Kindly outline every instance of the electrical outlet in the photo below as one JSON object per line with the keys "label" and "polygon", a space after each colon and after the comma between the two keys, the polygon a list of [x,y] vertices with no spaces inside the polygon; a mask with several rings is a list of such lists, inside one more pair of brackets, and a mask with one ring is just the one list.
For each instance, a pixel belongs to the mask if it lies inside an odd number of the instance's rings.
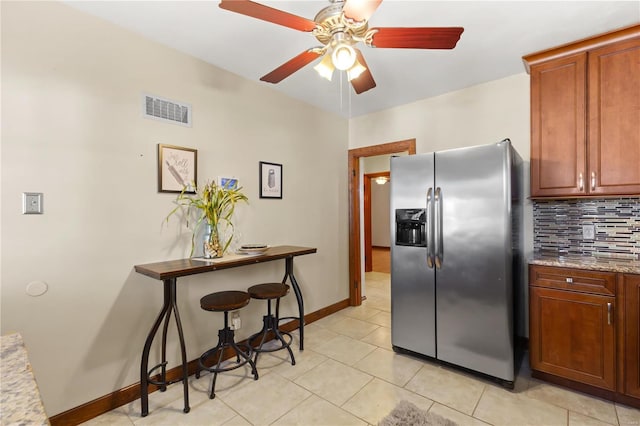
{"label": "electrical outlet", "polygon": [[231,322],[231,328],[234,330],[239,330],[241,327],[241,320],[240,315],[238,311],[234,311],[233,313],[232,311]]}
{"label": "electrical outlet", "polygon": [[586,240],[594,240],[595,238],[595,225],[583,225],[582,229],[583,233],[583,239]]}

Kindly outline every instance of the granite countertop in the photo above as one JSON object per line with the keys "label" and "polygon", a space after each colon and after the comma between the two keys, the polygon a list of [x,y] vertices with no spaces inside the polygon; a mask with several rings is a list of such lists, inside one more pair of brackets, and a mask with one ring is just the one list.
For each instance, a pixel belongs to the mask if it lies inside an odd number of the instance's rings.
{"label": "granite countertop", "polygon": [[640,274],[640,260],[627,259],[621,258],[594,256],[562,255],[547,253],[536,253],[529,260],[529,264],[573,268],[602,271],[623,273]]}
{"label": "granite countertop", "polygon": [[23,340],[19,332],[0,337],[1,352],[0,357],[0,381],[2,390],[0,403],[3,425],[50,425],[43,406],[38,388],[31,367]]}

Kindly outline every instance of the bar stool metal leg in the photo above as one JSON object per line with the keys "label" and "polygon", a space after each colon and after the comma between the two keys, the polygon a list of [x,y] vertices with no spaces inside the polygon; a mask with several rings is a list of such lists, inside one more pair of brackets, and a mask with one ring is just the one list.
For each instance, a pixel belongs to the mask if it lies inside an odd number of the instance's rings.
{"label": "bar stool metal leg", "polygon": [[[257,365],[257,360],[260,353],[265,352],[274,352],[286,348],[289,354],[291,360],[291,364],[295,366],[295,358],[291,349],[290,346],[293,341],[291,333],[280,331],[278,326],[279,322],[279,304],[280,298],[276,298],[276,315],[272,315],[271,303],[271,299],[267,299],[267,304],[268,310],[267,315],[263,316],[263,326],[262,330],[249,337],[247,341],[250,346],[254,347],[255,356],[254,361]],[[265,340],[270,332],[272,332],[281,345],[275,348],[267,349],[264,348]],[[257,346],[253,343],[260,337],[260,342]],[[288,342],[284,339],[283,335],[290,337]]]}
{"label": "bar stool metal leg", "polygon": [[[246,345],[246,350],[235,342],[234,330],[230,329],[228,322],[228,311],[224,311],[224,328],[218,331],[218,343],[215,347],[208,350],[201,355],[198,362],[198,369],[196,373],[196,378],[200,378],[200,371],[205,370],[210,371],[213,375],[211,381],[209,399],[215,399],[215,387],[218,373],[229,371],[239,368],[248,363],[251,367],[251,371],[256,381],[259,378],[256,366],[252,358],[252,350],[250,346]],[[230,348],[235,352],[236,358],[236,365],[228,367],[221,367],[224,360],[224,353],[226,348]],[[206,365],[207,360],[212,357],[218,358],[211,367]],[[243,358],[242,362],[239,358]]]}

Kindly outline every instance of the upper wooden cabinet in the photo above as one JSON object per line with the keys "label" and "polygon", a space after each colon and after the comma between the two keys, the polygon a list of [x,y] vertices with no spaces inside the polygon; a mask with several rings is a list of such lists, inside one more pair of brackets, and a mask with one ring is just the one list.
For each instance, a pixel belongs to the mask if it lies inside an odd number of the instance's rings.
{"label": "upper wooden cabinet", "polygon": [[620,195],[640,195],[640,25],[631,27],[523,57],[531,77],[531,197],[562,197]]}
{"label": "upper wooden cabinet", "polygon": [[584,179],[586,156],[586,52],[540,64],[531,68],[531,196],[552,196],[585,194]]}
{"label": "upper wooden cabinet", "polygon": [[640,194],[640,37],[593,50],[588,53],[588,145],[589,149],[588,154],[589,194]]}

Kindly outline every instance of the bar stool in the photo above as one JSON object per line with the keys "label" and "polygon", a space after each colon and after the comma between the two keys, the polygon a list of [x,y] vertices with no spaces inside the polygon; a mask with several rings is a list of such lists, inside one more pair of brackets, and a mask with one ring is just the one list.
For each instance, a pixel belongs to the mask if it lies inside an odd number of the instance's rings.
{"label": "bar stool", "polygon": [[[263,327],[261,331],[251,336],[247,340],[248,344],[253,347],[255,354],[254,363],[257,363],[258,355],[262,352],[273,352],[284,349],[288,350],[292,365],[295,365],[295,359],[290,346],[293,340],[291,333],[285,332],[279,330],[279,306],[280,298],[286,295],[289,291],[289,286],[283,283],[266,283],[252,286],[247,290],[251,298],[261,300],[267,300],[267,314],[263,318]],[[272,334],[280,342],[279,346],[272,348],[264,348],[265,341]],[[271,302],[274,298],[276,301],[275,315],[272,315]],[[289,336],[289,342],[284,339],[283,335]],[[255,344],[259,339],[259,344]]]}
{"label": "bar stool", "polygon": [[[201,355],[198,362],[198,368],[196,372],[196,378],[200,378],[200,371],[205,370],[213,373],[210,395],[210,399],[215,398],[215,386],[218,373],[230,371],[249,363],[251,367],[251,371],[254,376],[254,380],[258,380],[258,373],[254,362],[252,359],[252,348],[248,345],[239,345],[235,343],[234,332],[229,326],[228,313],[246,306],[250,301],[250,297],[247,292],[239,291],[223,291],[206,295],[200,299],[201,308],[208,311],[219,312],[224,312],[224,328],[218,331],[219,342],[215,347],[208,350]],[[236,364],[229,367],[222,367],[221,365],[224,360],[224,354],[228,348],[235,352],[236,358]],[[210,367],[205,364],[209,358],[217,359],[216,363]],[[245,350],[240,346],[247,347]],[[243,361],[239,360],[242,356]]]}

